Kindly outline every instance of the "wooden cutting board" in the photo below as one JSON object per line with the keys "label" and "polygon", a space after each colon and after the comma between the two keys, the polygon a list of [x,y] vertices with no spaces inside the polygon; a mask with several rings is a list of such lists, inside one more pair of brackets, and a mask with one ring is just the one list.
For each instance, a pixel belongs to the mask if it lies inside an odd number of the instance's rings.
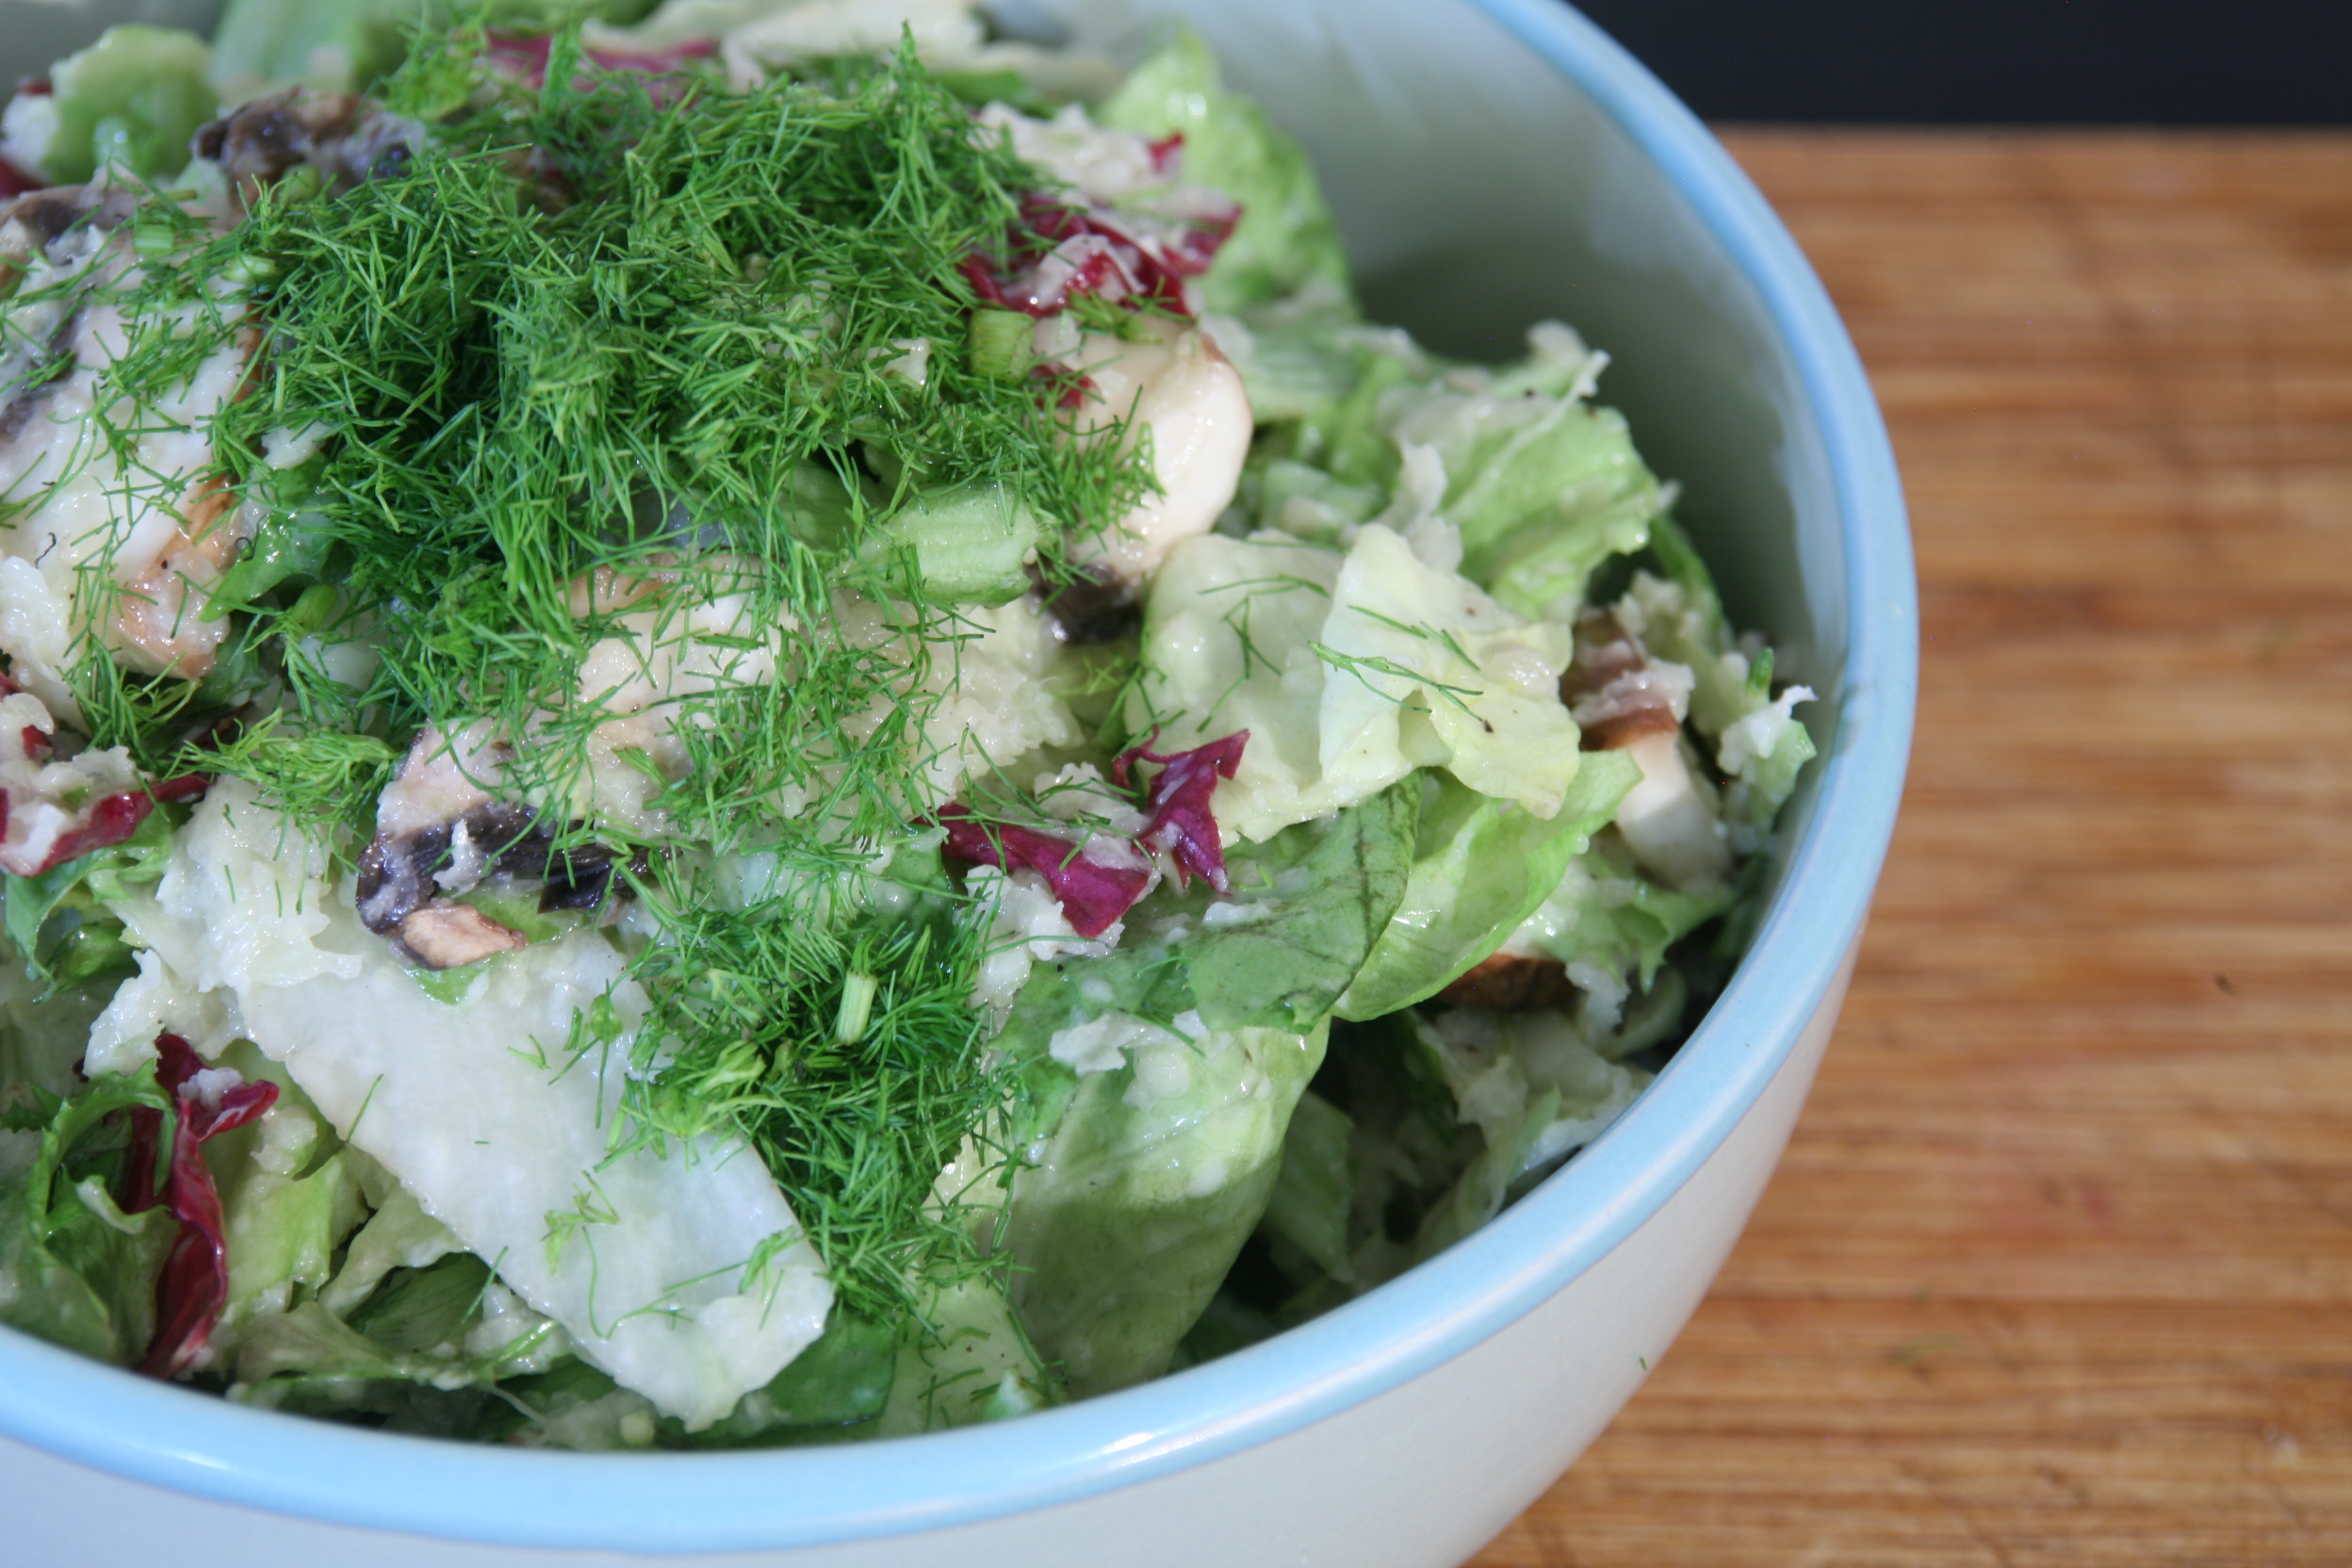
{"label": "wooden cutting board", "polygon": [[1911,785],[1844,1021],[1784,1166],[1715,1290],[1645,1390],[1577,1468],[1477,1560],[1479,1568],[2066,1568],[2352,1564],[2352,136],[1767,132],[1726,137],[1813,258],[1871,370],[1905,475],[1920,566],[1925,666]]}

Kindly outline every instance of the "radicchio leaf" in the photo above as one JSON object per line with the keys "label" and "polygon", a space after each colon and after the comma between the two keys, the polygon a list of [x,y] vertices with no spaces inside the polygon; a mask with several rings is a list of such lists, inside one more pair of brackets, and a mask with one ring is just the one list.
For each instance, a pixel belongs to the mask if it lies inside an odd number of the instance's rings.
{"label": "radicchio leaf", "polygon": [[227,1299],[226,1224],[218,1192],[200,1147],[216,1135],[254,1121],[276,1102],[278,1087],[270,1082],[238,1083],[209,1097],[195,1086],[204,1065],[187,1040],[167,1031],[157,1037],[156,1079],[177,1103],[168,1173],[158,1184],[164,1118],[160,1112],[141,1107],[131,1110],[132,1136],[126,1168],[125,1213],[137,1213],[162,1204],[181,1222],[180,1233],[165,1263],[157,1286],[157,1328],[139,1370],[168,1380],[186,1371],[204,1348]]}
{"label": "radicchio leaf", "polygon": [[1231,892],[1219,832],[1211,812],[1211,799],[1218,779],[1234,777],[1250,732],[1242,730],[1196,749],[1165,756],[1153,752],[1149,742],[1121,755],[1113,764],[1114,778],[1123,787],[1129,786],[1131,770],[1145,761],[1162,768],[1146,792],[1145,808],[1151,818],[1136,841],[1147,849],[1168,855],[1180,889],[1193,874],[1203,877],[1220,895]]}
{"label": "radicchio leaf", "polygon": [[1184,283],[1207,271],[1240,220],[1238,207],[1178,221],[1151,222],[1165,234],[1150,234],[1141,220],[1102,208],[1074,206],[1050,195],[1033,194],[1023,199],[1019,222],[1006,237],[1002,265],[977,254],[966,257],[960,269],[982,302],[1043,318],[1063,309],[1073,296],[1091,295],[1113,303],[1133,301],[1187,318],[1192,314]]}
{"label": "radicchio leaf", "polygon": [[1034,870],[1045,878],[1075,932],[1088,940],[1098,937],[1124,916],[1150,888],[1152,873],[1138,856],[1132,862],[1095,858],[1076,842],[1013,825],[975,820],[967,808],[952,804],[939,814],[948,837],[941,849],[948,858],[967,864]]}
{"label": "radicchio leaf", "polygon": [[42,863],[33,874],[38,874],[90,853],[122,843],[136,833],[154,808],[155,800],[149,794],[125,792],[104,797],[89,808],[85,821],[57,837]]}

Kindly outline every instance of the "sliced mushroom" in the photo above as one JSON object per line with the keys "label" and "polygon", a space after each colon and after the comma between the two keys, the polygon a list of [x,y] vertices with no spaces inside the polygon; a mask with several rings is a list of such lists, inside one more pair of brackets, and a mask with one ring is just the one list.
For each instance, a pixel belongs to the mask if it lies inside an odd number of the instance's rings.
{"label": "sliced mushroom", "polygon": [[80,186],[54,187],[22,194],[0,207],[0,259],[22,268],[81,226],[106,234],[126,224],[137,213],[140,192],[134,187],[112,186],[101,181]]}
{"label": "sliced mushroom", "polygon": [[1574,661],[1560,679],[1560,694],[1581,731],[1585,750],[1623,749],[1647,738],[1678,734],[1690,687],[1688,673],[1675,666],[1654,665],[1640,641],[1607,611],[1589,611],[1579,616],[1576,627]]}
{"label": "sliced mushroom", "polygon": [[1116,642],[1139,626],[1142,615],[1138,586],[1103,567],[1082,568],[1077,576],[1057,587],[1039,579],[1037,588],[1040,607],[1058,640],[1068,645],[1089,645]]}
{"label": "sliced mushroom", "polygon": [[361,856],[354,906],[368,929],[417,949],[408,936],[411,920],[431,906],[482,887],[520,892],[536,888],[541,912],[594,910],[613,891],[613,852],[594,844],[557,848],[556,834],[531,808],[492,797],[485,786],[497,783],[512,752],[479,725],[449,741],[433,729],[421,735],[378,807],[378,832]]}
{"label": "sliced mushroom", "polygon": [[1731,854],[1711,791],[1692,769],[1681,731],[1694,678],[1687,666],[1652,660],[1637,636],[1609,611],[1588,611],[1577,618],[1573,662],[1560,680],[1560,694],[1581,731],[1586,750],[1628,750],[1644,776],[1621,804],[1614,823],[1643,867],[1674,888],[1690,889],[1717,883],[1730,873]]}
{"label": "sliced mushroom", "polygon": [[389,113],[354,95],[294,89],[252,101],[199,129],[189,146],[195,155],[219,163],[232,180],[260,185],[278,179],[297,167],[307,165],[320,170],[335,188],[347,189],[367,180],[393,175],[404,169],[425,141],[423,125]]}
{"label": "sliced mushroom", "polygon": [[404,955],[426,969],[444,971],[464,967],[500,953],[517,951],[528,945],[528,939],[519,932],[495,921],[470,906],[438,898],[410,912],[400,923],[395,943]]}
{"label": "sliced mushroom", "polygon": [[1453,1005],[1490,1010],[1527,1010],[1563,1005],[1576,994],[1561,962],[1546,957],[1496,953],[1460,977],[1439,993],[1442,1000]]}

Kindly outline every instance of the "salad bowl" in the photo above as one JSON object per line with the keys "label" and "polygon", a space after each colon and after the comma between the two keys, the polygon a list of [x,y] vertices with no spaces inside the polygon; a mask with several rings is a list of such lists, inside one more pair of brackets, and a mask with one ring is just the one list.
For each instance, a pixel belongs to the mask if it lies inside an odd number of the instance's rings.
{"label": "salad bowl", "polygon": [[[1547,0],[1031,1],[999,8],[1004,26],[1119,47],[1169,13],[1188,17],[1246,90],[1308,146],[1347,236],[1370,314],[1463,357],[1498,356],[1532,319],[1560,317],[1613,356],[1603,395],[1626,413],[1652,466],[1683,485],[1681,511],[1740,622],[1770,632],[1788,674],[1821,694],[1805,717],[1821,753],[1786,818],[1751,946],[1717,1004],[1650,1088],[1591,1147],[1489,1226],[1387,1285],[1267,1342],[1139,1387],[1000,1424],[913,1438],[770,1453],[596,1455],[477,1448],[292,1420],[138,1378],[0,1330],[0,1486],[7,1560],[498,1565],[669,1561],[728,1565],[1338,1563],[1428,1568],[1462,1561],[1537,1496],[1635,1393],[1705,1293],[1770,1177],[1833,1029],[1896,812],[1909,741],[1916,651],[1914,588],[1899,480],[1867,381],[1833,309],[1791,240],[1728,156],[1655,79],[1570,9]],[[115,16],[24,3],[5,6],[15,72],[30,73]],[[204,25],[204,6],[160,19]]]}

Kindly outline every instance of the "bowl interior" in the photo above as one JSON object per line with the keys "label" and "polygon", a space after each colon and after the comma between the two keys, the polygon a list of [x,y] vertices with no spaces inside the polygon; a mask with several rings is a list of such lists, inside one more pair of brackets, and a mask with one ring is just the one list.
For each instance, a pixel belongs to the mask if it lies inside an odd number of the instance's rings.
{"label": "bowl interior", "polygon": [[[1652,466],[1686,486],[1684,510],[1741,623],[1770,629],[1792,677],[1822,695],[1805,714],[1825,755],[1792,808],[1772,904],[1747,964],[1681,1056],[1609,1134],[1500,1221],[1402,1281],[1254,1350],[1132,1391],[998,1427],[861,1447],[670,1460],[482,1451],[285,1420],[139,1380],[0,1331],[0,1430],[102,1468],[232,1501],[348,1523],[480,1540],[646,1551],[782,1546],[933,1527],[1073,1498],[1262,1442],[1412,1378],[1491,1333],[1587,1267],[1663,1202],[1751,1105],[1824,993],[1861,922],[1891,825],[1908,738],[1913,652],[1909,559],[1895,470],[1857,362],[1802,256],[1728,158],[1655,82],[1557,0],[1024,0],[1003,8],[1021,23],[1121,49],[1170,14],[1188,15],[1226,62],[1230,77],[1308,143],[1348,233],[1370,309],[1446,351],[1491,359],[1513,352],[1529,321],[1558,316],[1616,356],[1601,395],[1626,412]],[[38,72],[74,40],[15,27],[70,15],[86,37],[105,19],[207,23],[218,4],[140,0],[81,10],[0,0],[14,74]]]}

